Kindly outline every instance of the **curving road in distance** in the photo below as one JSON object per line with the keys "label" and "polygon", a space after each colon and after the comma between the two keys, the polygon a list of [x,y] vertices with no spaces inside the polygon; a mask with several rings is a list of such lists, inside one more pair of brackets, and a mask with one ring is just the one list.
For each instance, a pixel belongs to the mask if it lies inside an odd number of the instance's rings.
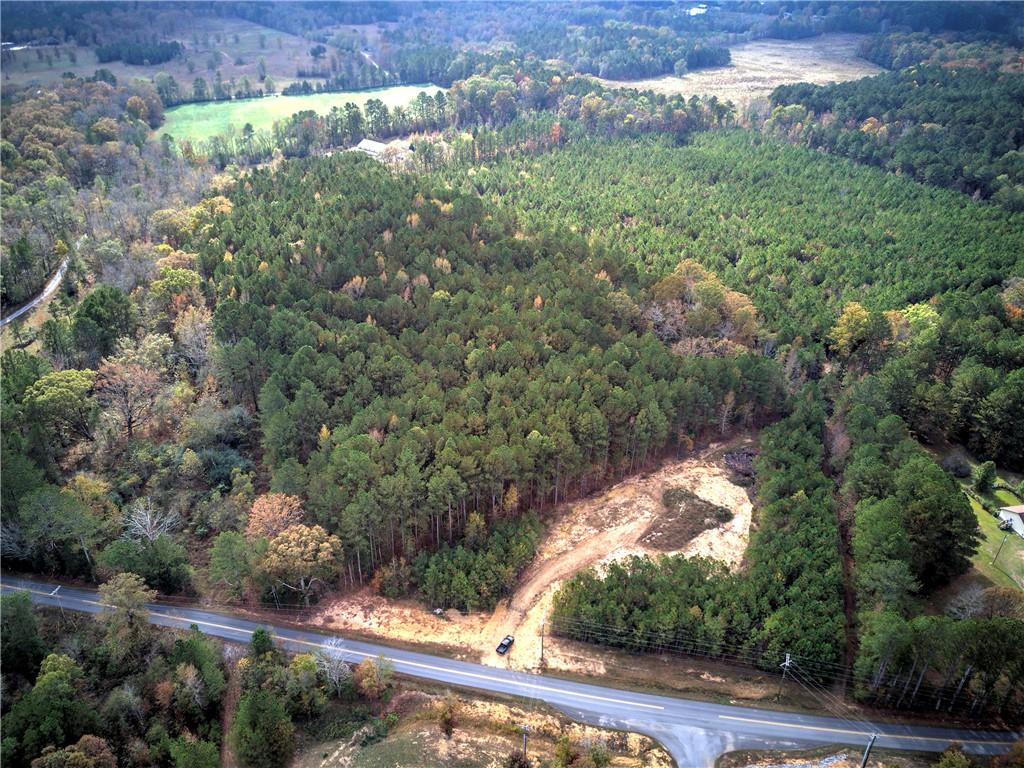
{"label": "curving road in distance", "polygon": [[[835,743],[861,748],[877,733],[876,747],[937,752],[958,741],[967,752],[986,755],[1005,753],[1014,741],[1024,738],[1024,733],[957,729],[940,727],[863,721],[726,705],[630,691],[536,674],[517,672],[359,641],[344,639],[344,654],[349,661],[381,656],[391,660],[397,673],[434,682],[544,702],[577,720],[610,728],[643,733],[659,741],[672,755],[680,768],[706,768],[723,752],[735,749],[803,748]],[[195,624],[202,632],[230,641],[247,643],[253,631],[262,626],[270,630],[278,643],[290,650],[308,652],[323,648],[332,635],[280,625],[264,624],[213,611],[169,606],[158,603],[149,605],[152,624],[183,629]],[[39,604],[92,613],[101,609],[97,592],[6,576],[0,584],[0,591],[26,591]]]}
{"label": "curving road in distance", "polygon": [[0,327],[4,326],[25,314],[31,311],[52,295],[60,285],[67,270],[69,263],[69,258],[65,258],[61,263],[57,271],[49,280],[45,285],[42,291],[34,298],[19,308],[0,319]]}

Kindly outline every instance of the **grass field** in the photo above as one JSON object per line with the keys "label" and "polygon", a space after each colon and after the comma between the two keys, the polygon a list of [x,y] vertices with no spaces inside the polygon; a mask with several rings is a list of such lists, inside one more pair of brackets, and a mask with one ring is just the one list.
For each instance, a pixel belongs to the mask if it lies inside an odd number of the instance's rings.
{"label": "grass field", "polygon": [[[306,39],[236,18],[223,18],[207,15],[193,16],[168,12],[167,26],[158,33],[159,39],[180,41],[187,48],[184,56],[157,66],[129,65],[119,61],[99,64],[94,49],[62,45],[59,60],[55,49],[28,49],[5,54],[4,84],[19,85],[33,82],[48,83],[58,80],[64,72],[72,72],[79,76],[91,76],[98,67],[108,68],[121,82],[136,78],[152,79],[159,71],[172,75],[183,89],[190,89],[195,78],[202,77],[212,84],[217,68],[226,82],[247,75],[254,83],[258,78],[259,58],[265,59],[267,72],[273,79],[278,90],[295,81],[298,68],[313,63],[309,51],[313,43]],[[76,62],[71,63],[68,51],[74,51]]]}
{"label": "grass field", "polygon": [[201,141],[226,132],[232,126],[239,132],[246,123],[251,123],[255,130],[270,129],[275,122],[303,110],[312,110],[323,115],[335,106],[340,107],[349,102],[362,106],[370,99],[379,99],[389,106],[409,104],[422,90],[432,95],[438,90],[437,86],[427,84],[419,86],[408,85],[369,90],[289,96],[282,95],[260,99],[251,99],[182,105],[166,111],[166,122],[159,131],[159,135],[168,134],[179,140]]}
{"label": "grass field", "polygon": [[713,95],[741,106],[748,104],[755,99],[767,97],[777,85],[801,81],[821,84],[850,80],[880,73],[883,69],[857,55],[857,47],[863,36],[851,34],[830,34],[794,41],[767,39],[740,44],[731,48],[732,60],[730,66],[702,69],[680,77],[668,76],[636,81],[601,80],[604,84],[615,87],[650,89],[660,93],[691,95]]}
{"label": "grass field", "polygon": [[[983,509],[977,501],[970,499],[971,505],[977,516],[982,534],[982,540],[978,551],[972,559],[975,567],[980,573],[998,586],[1013,586],[1024,589],[1024,539],[1012,532],[1007,533],[998,528],[998,520]],[[1001,506],[1016,504],[1016,500],[997,500]],[[999,552],[1000,545],[1005,538],[1005,543]],[[999,558],[992,563],[998,551]]]}
{"label": "grass field", "polygon": [[[1013,532],[1008,532],[998,529],[999,520],[991,514],[974,498],[968,495],[968,500],[977,517],[982,535],[979,549],[972,559],[976,570],[983,576],[999,586],[1011,586],[1024,589],[1024,539]],[[1013,493],[1003,489],[994,489],[983,495],[986,501],[998,507],[1012,506],[1022,503]],[[1021,477],[1002,471],[998,471],[998,480],[1015,488]],[[964,479],[959,482],[966,490],[971,484],[970,479]],[[972,458],[970,462],[973,470],[977,463]]]}

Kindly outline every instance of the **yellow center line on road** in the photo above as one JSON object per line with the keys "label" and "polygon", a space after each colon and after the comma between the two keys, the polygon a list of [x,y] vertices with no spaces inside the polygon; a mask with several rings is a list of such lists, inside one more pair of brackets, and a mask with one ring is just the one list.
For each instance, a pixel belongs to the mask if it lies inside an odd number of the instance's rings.
{"label": "yellow center line on road", "polygon": [[[654,710],[664,710],[662,706],[554,688],[540,684],[530,683],[531,688],[571,697]],[[494,683],[509,682],[509,681],[482,674],[436,666],[408,660],[394,659],[398,664],[436,672],[440,672]],[[202,626],[249,635],[251,631],[246,629],[199,619],[190,619],[186,617],[154,611],[150,611],[150,615],[190,625]],[[328,648],[325,644],[279,635],[273,635],[274,639],[320,649]],[[365,657],[375,657],[380,655],[346,648],[343,653]],[[6,589],[14,589],[49,596],[50,592],[3,585]],[[100,601],[95,601],[82,598],[71,598],[76,601],[93,605],[101,605]]]}
{"label": "yellow center line on road", "polygon": [[[717,716],[722,719],[786,728],[816,731],[820,732],[870,737],[871,732],[802,724],[726,715]],[[950,743],[954,741],[961,744],[970,744],[1004,746],[1013,745],[1015,741],[955,739],[929,736],[877,733],[878,738],[887,738],[945,743]]]}

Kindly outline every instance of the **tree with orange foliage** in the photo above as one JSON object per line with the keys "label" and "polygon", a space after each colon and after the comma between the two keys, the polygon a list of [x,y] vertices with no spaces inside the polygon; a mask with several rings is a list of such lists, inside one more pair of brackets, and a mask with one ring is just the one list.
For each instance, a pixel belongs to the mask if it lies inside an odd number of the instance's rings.
{"label": "tree with orange foliage", "polygon": [[391,662],[380,655],[375,659],[365,658],[357,665],[354,674],[356,685],[360,693],[371,700],[380,701],[384,699],[393,681],[394,670]]}
{"label": "tree with orange foliage", "polygon": [[550,128],[550,138],[552,143],[556,145],[560,144],[562,139],[563,133],[562,127],[560,121],[555,121]]}
{"label": "tree with orange foliage", "polygon": [[305,517],[301,499],[281,493],[268,493],[257,497],[253,503],[249,516],[246,532],[247,537],[251,540],[262,538],[272,539],[290,526],[301,523]]}

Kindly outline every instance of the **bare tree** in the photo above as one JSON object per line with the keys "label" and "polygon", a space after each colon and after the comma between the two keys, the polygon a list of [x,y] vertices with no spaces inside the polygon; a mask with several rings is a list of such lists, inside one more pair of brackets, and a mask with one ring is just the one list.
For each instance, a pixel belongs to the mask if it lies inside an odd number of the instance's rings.
{"label": "bare tree", "polygon": [[153,412],[160,389],[160,380],[155,372],[136,364],[124,364],[108,361],[99,368],[96,388],[101,404],[114,410],[124,425],[126,436],[129,440],[133,437],[135,428],[146,421]]}
{"label": "bare tree", "polygon": [[720,432],[723,436],[726,434],[733,412],[736,402],[736,396],[734,391],[730,390],[726,394],[720,407]]}
{"label": "bare tree", "polygon": [[323,679],[333,691],[335,696],[340,696],[350,688],[352,673],[351,668],[345,658],[345,649],[344,642],[341,638],[331,637],[316,654],[316,661],[318,672]]}
{"label": "bare tree", "polygon": [[33,549],[27,540],[21,527],[18,522],[8,519],[0,523],[0,557],[25,560],[33,555]]}
{"label": "bare tree", "polygon": [[967,619],[975,617],[981,614],[984,608],[984,588],[976,584],[965,589],[952,599],[946,608],[946,614],[956,619]]}
{"label": "bare tree", "polygon": [[156,505],[150,497],[141,497],[132,503],[128,508],[124,521],[124,534],[125,538],[144,540],[151,542],[155,540],[160,536],[174,531],[180,525],[180,516],[174,511],[162,509]]}
{"label": "bare tree", "polygon": [[212,317],[210,311],[204,307],[189,307],[179,314],[175,322],[174,333],[178,341],[181,352],[195,370],[200,371],[208,364],[210,357],[209,351],[212,334]]}

